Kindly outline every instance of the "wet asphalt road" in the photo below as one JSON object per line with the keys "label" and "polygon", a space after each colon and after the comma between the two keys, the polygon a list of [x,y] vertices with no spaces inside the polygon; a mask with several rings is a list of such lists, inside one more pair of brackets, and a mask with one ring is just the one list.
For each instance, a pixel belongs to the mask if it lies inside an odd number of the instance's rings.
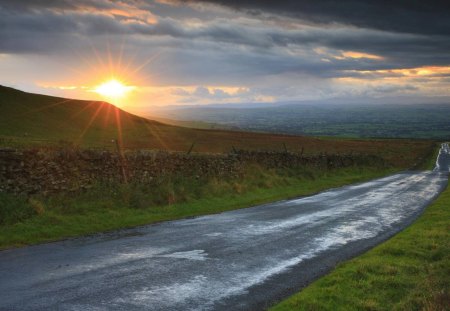
{"label": "wet asphalt road", "polygon": [[91,237],[75,239],[0,252],[0,310],[259,310],[292,293],[332,268],[336,263],[354,256],[395,234],[416,219],[427,205],[445,188],[450,165],[450,151],[447,145],[443,145],[434,172],[405,172],[364,183],[330,190],[313,196],[278,202],[220,214],[158,224]]}

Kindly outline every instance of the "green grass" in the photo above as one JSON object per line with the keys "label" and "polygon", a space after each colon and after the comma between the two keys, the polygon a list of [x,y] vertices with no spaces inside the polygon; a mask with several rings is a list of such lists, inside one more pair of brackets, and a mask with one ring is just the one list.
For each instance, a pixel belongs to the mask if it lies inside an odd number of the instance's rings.
{"label": "green grass", "polygon": [[14,198],[6,194],[1,195],[0,200],[8,204],[0,206],[1,210],[14,203],[15,213],[0,225],[0,248],[28,245],[48,241],[152,223],[162,221],[220,212],[296,196],[312,194],[319,191],[381,176],[393,172],[392,169],[360,168],[350,168],[331,171],[293,170],[285,171],[263,170],[258,167],[252,167],[243,179],[237,180],[218,180],[214,179],[205,181],[183,180],[165,182],[151,189],[142,186],[122,185],[98,185],[88,191],[75,195],[61,195],[48,198],[36,197],[31,199],[21,198]]}
{"label": "green grass", "polygon": [[295,310],[422,310],[449,310],[450,304],[450,188],[447,188],[435,202],[427,208],[423,215],[412,225],[391,239],[361,256],[337,266],[335,270],[328,275],[321,278],[296,294],[270,309],[272,311]]}
{"label": "green grass", "polygon": [[429,155],[424,158],[420,166],[419,164],[419,169],[428,170],[432,170],[436,165],[436,160],[439,154],[441,143],[435,143],[435,144],[434,148],[430,149],[429,154]]}

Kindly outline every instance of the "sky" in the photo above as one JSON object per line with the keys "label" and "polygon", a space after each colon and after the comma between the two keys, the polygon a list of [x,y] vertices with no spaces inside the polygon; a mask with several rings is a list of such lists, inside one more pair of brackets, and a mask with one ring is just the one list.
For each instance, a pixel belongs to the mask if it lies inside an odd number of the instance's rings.
{"label": "sky", "polygon": [[95,91],[101,84],[113,78],[126,85],[126,94],[121,97],[108,98],[113,103],[135,113],[144,114],[154,106],[230,103],[254,103],[353,98],[398,98],[399,102],[414,98],[433,99],[450,97],[450,1],[351,0],[331,1],[279,0],[275,1],[257,0],[206,0],[202,1],[150,0],[117,1],[113,0],[0,0],[0,84],[31,92],[81,99],[106,99]]}

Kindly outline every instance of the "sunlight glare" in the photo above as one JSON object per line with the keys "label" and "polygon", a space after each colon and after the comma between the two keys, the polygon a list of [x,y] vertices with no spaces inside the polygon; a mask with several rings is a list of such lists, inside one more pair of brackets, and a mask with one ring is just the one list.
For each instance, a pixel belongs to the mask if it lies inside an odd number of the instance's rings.
{"label": "sunlight glare", "polygon": [[111,80],[105,82],[101,84],[94,89],[95,92],[103,96],[110,98],[120,98],[126,95],[126,93],[135,88],[132,86],[127,86],[125,85],[121,82],[115,79],[111,79]]}

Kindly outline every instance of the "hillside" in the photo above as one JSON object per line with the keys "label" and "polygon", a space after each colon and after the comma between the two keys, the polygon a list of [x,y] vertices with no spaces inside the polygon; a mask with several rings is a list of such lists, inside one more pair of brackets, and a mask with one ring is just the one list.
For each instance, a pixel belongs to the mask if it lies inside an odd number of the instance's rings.
{"label": "hillside", "polygon": [[[11,138],[25,143],[65,141],[72,142],[87,146],[101,146],[106,145],[119,136],[118,128],[122,128],[124,143],[138,143],[150,137],[149,133],[154,127],[163,128],[165,126],[157,122],[144,119],[126,112],[106,102],[75,100],[21,92],[17,90],[0,86],[0,136]],[[152,140],[151,145],[156,145]]]}
{"label": "hillside", "polygon": [[413,155],[424,154],[429,150],[430,143],[423,141],[391,140],[330,140],[308,137],[219,130],[195,129],[170,125],[140,117],[126,112],[106,102],[75,100],[27,93],[10,88],[0,86],[0,136],[2,145],[39,145],[54,144],[62,141],[75,143],[83,147],[116,148],[110,140],[119,138],[122,132],[123,147],[127,149],[156,149],[180,151],[187,151],[195,141],[194,152],[229,152],[232,148],[252,150],[284,150],[285,146],[289,151],[300,152],[303,148],[304,154],[356,152],[381,155],[399,162],[411,163]]}

